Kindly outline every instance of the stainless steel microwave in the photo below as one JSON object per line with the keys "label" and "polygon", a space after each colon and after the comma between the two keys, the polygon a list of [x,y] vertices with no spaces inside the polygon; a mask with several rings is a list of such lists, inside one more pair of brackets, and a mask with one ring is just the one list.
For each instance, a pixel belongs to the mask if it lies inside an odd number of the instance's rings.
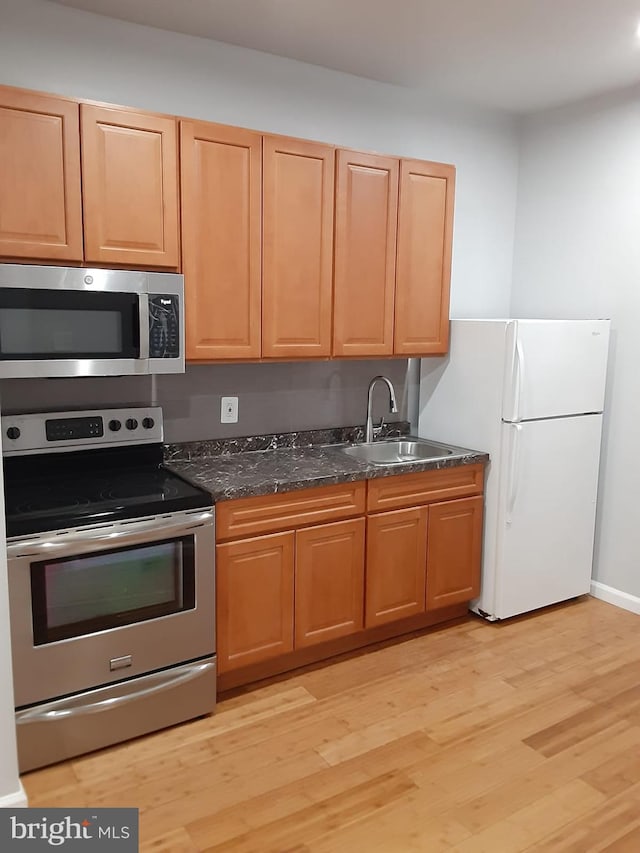
{"label": "stainless steel microwave", "polygon": [[184,372],[184,282],[182,274],[13,264],[0,264],[0,378],[136,375]]}

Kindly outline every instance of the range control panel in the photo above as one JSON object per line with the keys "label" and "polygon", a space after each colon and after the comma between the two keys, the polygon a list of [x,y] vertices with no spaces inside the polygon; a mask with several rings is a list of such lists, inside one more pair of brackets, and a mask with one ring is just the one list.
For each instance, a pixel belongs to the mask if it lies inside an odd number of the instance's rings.
{"label": "range control panel", "polygon": [[162,408],[153,406],[127,407],[77,412],[53,412],[6,415],[1,418],[2,449],[5,456],[46,451],[77,450],[92,447],[111,447],[135,444],[160,443],[163,439]]}
{"label": "range control panel", "polygon": [[77,417],[73,418],[58,418],[50,419],[45,421],[45,430],[47,441],[56,441],[100,437],[104,435],[103,421],[102,417]]}

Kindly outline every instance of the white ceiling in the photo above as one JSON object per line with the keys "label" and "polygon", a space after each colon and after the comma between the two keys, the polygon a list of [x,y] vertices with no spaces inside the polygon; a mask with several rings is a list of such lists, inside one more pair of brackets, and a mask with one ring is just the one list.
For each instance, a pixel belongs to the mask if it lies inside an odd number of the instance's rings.
{"label": "white ceiling", "polygon": [[640,0],[50,0],[59,4],[159,28],[218,40],[381,81],[398,84],[436,95],[515,112],[531,112],[640,82],[640,40],[635,33],[640,19]]}

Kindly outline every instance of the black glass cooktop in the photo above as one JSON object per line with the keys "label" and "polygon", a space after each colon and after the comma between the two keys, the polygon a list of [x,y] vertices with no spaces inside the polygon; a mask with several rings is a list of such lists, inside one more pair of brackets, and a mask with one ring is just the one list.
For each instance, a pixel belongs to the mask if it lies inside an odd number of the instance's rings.
{"label": "black glass cooktop", "polygon": [[7,536],[12,537],[42,532],[211,506],[212,502],[209,494],[162,467],[162,445],[4,458],[4,469]]}

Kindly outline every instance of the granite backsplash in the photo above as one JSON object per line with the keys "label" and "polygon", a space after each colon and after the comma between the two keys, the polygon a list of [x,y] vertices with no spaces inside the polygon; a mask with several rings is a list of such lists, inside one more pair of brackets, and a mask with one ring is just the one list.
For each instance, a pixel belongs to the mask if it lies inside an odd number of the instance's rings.
{"label": "granite backsplash", "polygon": [[[195,459],[253,451],[302,448],[327,445],[364,442],[364,428],[361,424],[354,426],[240,437],[213,439],[200,441],[165,444],[164,456],[166,461],[190,461]],[[410,424],[406,421],[400,421],[383,425],[381,432],[376,436],[389,438],[409,434]]]}

